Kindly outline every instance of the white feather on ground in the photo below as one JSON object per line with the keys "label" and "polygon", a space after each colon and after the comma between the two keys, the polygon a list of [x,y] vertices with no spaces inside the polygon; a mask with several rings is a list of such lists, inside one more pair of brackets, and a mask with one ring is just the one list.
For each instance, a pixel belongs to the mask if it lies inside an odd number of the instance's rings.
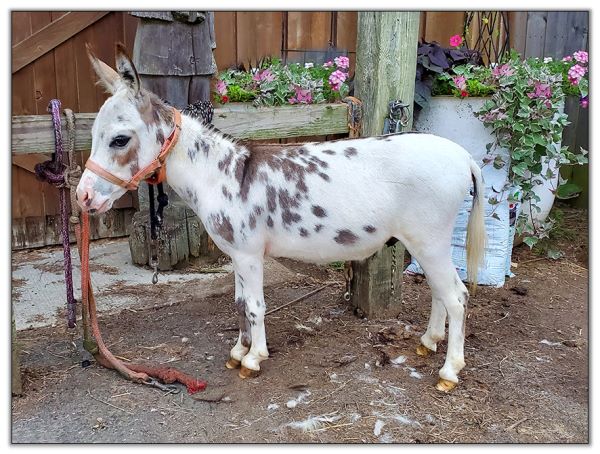
{"label": "white feather on ground", "polygon": [[313,431],[322,428],[325,423],[329,423],[334,422],[342,418],[342,416],[336,415],[336,411],[332,413],[330,413],[317,416],[311,416],[305,420],[301,421],[294,421],[288,424],[289,427],[307,432]]}

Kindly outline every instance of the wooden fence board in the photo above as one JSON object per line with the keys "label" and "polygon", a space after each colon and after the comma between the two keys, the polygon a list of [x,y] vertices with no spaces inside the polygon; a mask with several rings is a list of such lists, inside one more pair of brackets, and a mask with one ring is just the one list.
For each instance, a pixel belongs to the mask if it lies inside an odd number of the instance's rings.
{"label": "wooden fence board", "polygon": [[525,57],[543,57],[544,44],[546,32],[547,16],[547,12],[541,11],[537,12],[528,12],[527,29],[527,38],[525,52]]}
{"label": "wooden fence board", "polygon": [[331,31],[331,20],[332,12],[288,12],[287,37],[287,50],[307,49],[322,50],[327,49],[330,43]]}
{"label": "wooden fence board", "polygon": [[221,11],[215,13],[215,34],[216,48],[213,53],[218,68],[222,70],[236,65],[238,61],[237,54],[237,44],[236,12],[229,12]]}
{"label": "wooden fence board", "polygon": [[[55,21],[48,21],[43,28],[35,29],[33,34],[27,38],[21,41],[12,48],[12,73],[17,71],[45,54],[61,43],[67,40],[105,15],[109,13],[108,11],[100,12],[89,12],[81,11],[66,14]],[[50,16],[50,12],[31,12],[32,22],[46,15]]]}
{"label": "wooden fence board", "polygon": [[[239,138],[259,140],[264,139],[334,134],[348,133],[347,106],[344,102],[334,104],[318,104],[302,106],[285,106],[274,108],[256,108],[248,104],[231,104],[215,109],[213,122],[216,127],[227,133]],[[14,116],[12,120],[12,154],[19,155],[33,153],[50,153],[54,151],[54,139],[51,119],[49,115],[33,116]],[[96,113],[76,114],[75,150],[79,151],[91,149],[91,130]],[[66,134],[66,128],[62,132]]]}
{"label": "wooden fence board", "polygon": [[527,28],[527,12],[523,11],[514,11],[509,13],[509,43],[511,48],[516,50],[521,55],[525,55],[525,48]]}

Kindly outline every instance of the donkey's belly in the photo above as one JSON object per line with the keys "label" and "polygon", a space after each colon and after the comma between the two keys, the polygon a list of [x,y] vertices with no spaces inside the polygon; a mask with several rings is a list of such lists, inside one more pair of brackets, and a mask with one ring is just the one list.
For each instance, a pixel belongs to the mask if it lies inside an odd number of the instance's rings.
{"label": "donkey's belly", "polygon": [[322,264],[337,261],[358,260],[362,260],[367,258],[379,250],[385,243],[385,239],[377,237],[365,238],[355,238],[349,235],[337,234],[333,238],[289,238],[269,239],[266,245],[265,254],[271,257],[283,257],[308,262]]}

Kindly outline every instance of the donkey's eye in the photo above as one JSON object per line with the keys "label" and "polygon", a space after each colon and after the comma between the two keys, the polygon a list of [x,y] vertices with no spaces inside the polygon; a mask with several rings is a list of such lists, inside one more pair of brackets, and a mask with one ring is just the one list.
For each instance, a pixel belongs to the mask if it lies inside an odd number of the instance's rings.
{"label": "donkey's eye", "polygon": [[109,146],[112,148],[121,148],[126,146],[130,139],[130,137],[121,135],[120,135],[113,138]]}

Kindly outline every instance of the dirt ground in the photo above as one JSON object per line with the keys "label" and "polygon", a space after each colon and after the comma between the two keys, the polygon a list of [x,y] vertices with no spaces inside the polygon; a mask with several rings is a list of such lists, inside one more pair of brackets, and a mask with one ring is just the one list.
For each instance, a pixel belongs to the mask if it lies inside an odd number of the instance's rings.
{"label": "dirt ground", "polygon": [[[161,294],[148,286],[139,287],[154,307],[147,309],[130,309],[100,317],[105,338],[114,353],[134,361],[150,360],[178,367],[209,382],[207,390],[190,397],[186,392],[171,394],[125,381],[114,372],[95,365],[82,369],[80,352],[73,347],[65,327],[34,329],[19,332],[18,340],[22,345],[23,395],[12,400],[12,443],[414,443],[587,443],[589,439],[588,322],[588,251],[587,212],[563,207],[564,219],[554,246],[565,255],[552,261],[520,245],[513,254],[515,278],[508,279],[503,289],[480,287],[469,303],[465,356],[467,365],[461,374],[461,385],[448,395],[434,389],[447,347],[443,341],[435,355],[423,359],[414,352],[426,327],[430,308],[430,290],[422,278],[405,276],[397,318],[382,320],[360,319],[343,299],[342,272],[329,267],[284,263],[295,272],[287,282],[264,288],[269,310],[328,284],[320,293],[270,314],[266,322],[270,359],[262,363],[261,376],[241,381],[236,372],[223,367],[237,334],[232,293],[228,292],[206,298],[194,297],[194,284],[175,284],[168,290],[180,294],[180,302],[167,306],[161,304]],[[298,424],[311,418],[313,425]]]}

